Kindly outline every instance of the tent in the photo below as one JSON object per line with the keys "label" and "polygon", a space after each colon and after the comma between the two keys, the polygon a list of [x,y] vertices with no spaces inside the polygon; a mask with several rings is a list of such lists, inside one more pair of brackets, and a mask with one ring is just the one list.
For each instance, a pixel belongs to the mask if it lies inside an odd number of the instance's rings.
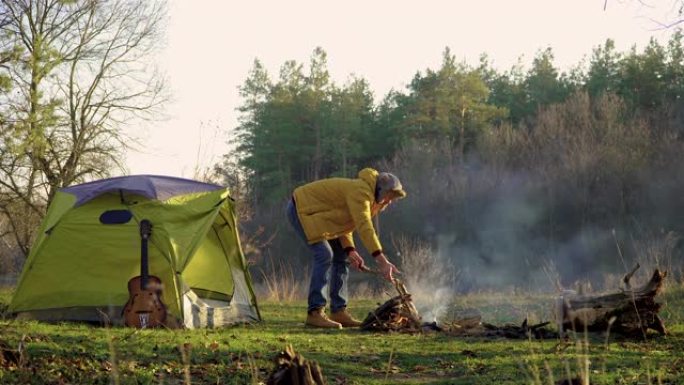
{"label": "tent", "polygon": [[58,191],[50,205],[25,264],[9,309],[19,319],[31,319],[47,321],[81,321],[122,323],[121,311],[129,297],[127,282],[141,272],[141,237],[138,224],[145,218],[153,224],[149,243],[149,274],[159,277],[163,285],[161,300],[167,306],[169,323],[189,328],[214,327],[261,320],[245,259],[240,246],[233,203],[226,188],[217,185],[166,176],[135,175],[106,179],[64,188]]}

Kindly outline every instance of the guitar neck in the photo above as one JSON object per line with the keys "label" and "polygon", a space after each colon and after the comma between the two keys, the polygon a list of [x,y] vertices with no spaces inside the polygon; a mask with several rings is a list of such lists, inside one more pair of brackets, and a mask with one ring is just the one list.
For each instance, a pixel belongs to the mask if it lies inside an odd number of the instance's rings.
{"label": "guitar neck", "polygon": [[148,254],[148,240],[151,234],[151,223],[147,219],[143,219],[140,223],[141,247],[141,263],[140,267],[141,285],[141,291],[146,289],[149,277]]}

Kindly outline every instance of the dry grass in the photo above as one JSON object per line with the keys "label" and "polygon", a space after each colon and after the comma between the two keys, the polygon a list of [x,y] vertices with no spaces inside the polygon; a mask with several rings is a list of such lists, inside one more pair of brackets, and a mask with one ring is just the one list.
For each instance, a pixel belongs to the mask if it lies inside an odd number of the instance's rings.
{"label": "dry grass", "polygon": [[275,258],[270,258],[266,267],[260,269],[261,284],[257,294],[259,298],[277,302],[290,302],[307,298],[308,288],[310,280],[310,266],[302,266],[280,259],[276,261]]}

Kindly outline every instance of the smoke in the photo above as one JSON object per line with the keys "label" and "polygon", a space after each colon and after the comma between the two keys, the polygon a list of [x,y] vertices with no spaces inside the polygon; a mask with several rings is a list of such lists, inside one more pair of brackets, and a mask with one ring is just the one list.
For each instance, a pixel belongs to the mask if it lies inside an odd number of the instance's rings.
{"label": "smoke", "polygon": [[440,319],[446,312],[454,297],[454,283],[458,282],[459,272],[454,265],[448,264],[443,255],[437,254],[429,244],[422,242],[401,238],[394,244],[400,257],[403,274],[403,278],[408,290],[412,295],[416,308],[426,322],[431,322]]}
{"label": "smoke", "polygon": [[454,291],[448,287],[441,287],[426,292],[423,290],[417,292],[417,294],[413,294],[416,298],[416,307],[424,322],[436,322],[443,319],[454,299]]}
{"label": "smoke", "polygon": [[[435,165],[431,173],[419,172],[400,175],[409,194],[400,210],[390,212],[384,223],[387,232],[416,234],[415,238],[424,240],[420,247],[404,245],[396,248],[402,253],[402,269],[410,275],[410,291],[420,298],[419,304],[430,317],[438,317],[445,310],[440,308],[445,298],[459,293],[488,290],[499,291],[513,288],[539,292],[551,292],[574,287],[578,281],[591,282],[596,289],[608,285],[607,278],[612,275],[623,275],[638,261],[644,266],[662,266],[665,254],[669,263],[676,260],[677,249],[684,249],[680,230],[661,230],[658,223],[669,229],[681,227],[681,201],[672,197],[684,189],[684,177],[675,177],[666,172],[648,174],[646,179],[635,181],[633,196],[624,196],[616,181],[587,181],[581,176],[556,175],[553,179],[533,172],[514,171],[472,161],[466,165]],[[418,258],[422,264],[407,261]],[[643,275],[653,273],[642,268]],[[668,212],[668,206],[677,211]]]}

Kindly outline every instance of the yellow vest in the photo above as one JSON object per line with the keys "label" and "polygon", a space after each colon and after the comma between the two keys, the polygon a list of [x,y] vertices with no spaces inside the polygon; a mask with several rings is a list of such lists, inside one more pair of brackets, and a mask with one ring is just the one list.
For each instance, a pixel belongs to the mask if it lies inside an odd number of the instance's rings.
{"label": "yellow vest", "polygon": [[371,218],[377,214],[381,208],[375,201],[375,189],[378,172],[371,168],[365,168],[359,172],[357,179],[341,178],[330,178],[317,181],[296,188],[293,194],[299,219],[306,235],[309,244],[339,238],[343,247],[355,247],[352,234],[356,229],[366,249],[371,253],[383,249],[373,226]]}

